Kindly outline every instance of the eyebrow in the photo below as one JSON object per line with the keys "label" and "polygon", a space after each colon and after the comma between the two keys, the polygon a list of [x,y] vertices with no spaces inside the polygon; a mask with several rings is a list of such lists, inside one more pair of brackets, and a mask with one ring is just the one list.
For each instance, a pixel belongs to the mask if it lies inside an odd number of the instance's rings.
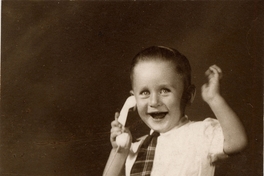
{"label": "eyebrow", "polygon": [[[175,89],[176,89],[175,85],[174,87],[173,84],[161,84],[156,87],[160,88],[167,87],[171,87]],[[148,86],[145,86],[141,88],[140,87],[139,91],[145,90],[149,90]]]}
{"label": "eyebrow", "polygon": [[177,87],[173,86],[173,84],[161,84],[157,87],[171,87],[175,88]]}
{"label": "eyebrow", "polygon": [[143,87],[138,90],[140,91],[144,90],[148,90],[150,89],[146,86]]}

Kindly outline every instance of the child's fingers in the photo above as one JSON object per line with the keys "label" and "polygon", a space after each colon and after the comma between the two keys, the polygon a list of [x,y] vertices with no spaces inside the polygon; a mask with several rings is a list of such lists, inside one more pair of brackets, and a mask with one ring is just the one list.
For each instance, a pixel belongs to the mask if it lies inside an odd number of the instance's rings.
{"label": "child's fingers", "polygon": [[119,127],[121,124],[116,120],[115,120],[111,122],[111,127]]}
{"label": "child's fingers", "polygon": [[121,129],[122,126],[121,122],[120,124],[118,120],[119,114],[117,111],[115,114],[115,120],[111,122],[111,127],[120,127]]}
{"label": "child's fingers", "polygon": [[222,73],[221,69],[217,66],[215,65],[210,66],[209,68],[205,73],[209,80],[211,80],[213,78],[221,79],[222,77]]}
{"label": "child's fingers", "polygon": [[111,122],[111,128],[112,126],[111,131],[111,136],[110,134],[111,139],[114,139],[115,141],[116,136],[121,134],[122,132],[122,124],[118,122],[119,113],[117,111],[115,114],[115,120]]}
{"label": "child's fingers", "polygon": [[122,125],[118,120],[119,114],[117,111],[115,114],[115,121],[114,119],[111,123],[111,128],[112,126],[111,131],[111,133],[118,131],[121,131],[122,129]]}
{"label": "child's fingers", "polygon": [[216,65],[213,65],[209,67],[209,71],[210,69],[215,75],[215,76],[219,77],[220,80],[222,77],[222,72],[221,68]]}
{"label": "child's fingers", "polygon": [[211,66],[210,65],[209,69],[212,73],[217,74],[218,74],[218,70],[215,66],[215,65]]}
{"label": "child's fingers", "polygon": [[121,128],[117,126],[118,127],[112,127],[110,131],[111,133],[118,132],[120,132],[118,131],[122,132],[122,128]]}
{"label": "child's fingers", "polygon": [[121,132],[123,131],[116,129],[115,130],[111,130],[110,138],[114,141],[117,136],[123,133]]}
{"label": "child's fingers", "polygon": [[206,77],[207,75],[208,80],[209,80],[214,77],[214,73],[212,69],[210,67],[205,73]]}
{"label": "child's fingers", "polygon": [[120,114],[118,113],[120,112],[115,112],[115,120],[117,120]]}
{"label": "child's fingers", "polygon": [[110,141],[114,147],[116,144],[116,142],[115,144],[117,136],[121,135],[122,133],[122,129],[118,127],[113,127],[112,129],[111,127]]}
{"label": "child's fingers", "polygon": [[211,67],[212,67],[218,71],[220,74],[222,72],[221,68],[216,65],[212,65]]}
{"label": "child's fingers", "polygon": [[211,74],[211,70],[209,68],[205,73],[206,76],[209,76]]}

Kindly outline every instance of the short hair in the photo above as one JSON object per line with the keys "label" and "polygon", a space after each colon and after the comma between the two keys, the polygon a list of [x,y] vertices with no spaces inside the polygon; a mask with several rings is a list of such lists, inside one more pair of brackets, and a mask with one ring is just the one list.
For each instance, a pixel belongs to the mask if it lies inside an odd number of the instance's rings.
{"label": "short hair", "polygon": [[176,49],[163,46],[151,46],[139,52],[132,60],[131,66],[130,73],[131,84],[133,85],[133,75],[134,69],[137,64],[142,61],[165,61],[172,62],[174,65],[178,74],[183,77],[184,86],[184,90],[187,90],[188,88],[191,84],[191,67],[189,62],[187,58],[178,51]]}

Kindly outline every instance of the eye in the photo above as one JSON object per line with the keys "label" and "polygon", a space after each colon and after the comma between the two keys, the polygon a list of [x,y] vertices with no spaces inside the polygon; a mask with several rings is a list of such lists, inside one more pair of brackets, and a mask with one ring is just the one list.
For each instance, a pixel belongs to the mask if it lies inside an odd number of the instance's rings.
{"label": "eye", "polygon": [[146,90],[141,92],[140,91],[140,95],[144,96],[148,96],[150,93],[150,92]]}
{"label": "eye", "polygon": [[162,94],[166,94],[170,92],[170,90],[166,88],[162,88],[164,89],[161,89],[160,93]]}

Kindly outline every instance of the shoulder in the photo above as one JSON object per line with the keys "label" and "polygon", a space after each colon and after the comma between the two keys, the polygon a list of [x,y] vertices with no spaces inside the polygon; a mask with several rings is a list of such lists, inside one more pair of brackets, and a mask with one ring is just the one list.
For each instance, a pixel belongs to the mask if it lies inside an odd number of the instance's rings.
{"label": "shoulder", "polygon": [[205,128],[216,127],[220,126],[220,124],[218,120],[213,118],[207,117],[209,118],[207,118],[202,121],[190,121],[189,126],[191,128],[195,127],[200,128]]}
{"label": "shoulder", "polygon": [[210,136],[215,134],[216,133],[222,133],[222,129],[218,120],[213,118],[207,118],[202,121],[191,121],[188,125],[188,131],[189,131],[195,135],[201,135]]}

